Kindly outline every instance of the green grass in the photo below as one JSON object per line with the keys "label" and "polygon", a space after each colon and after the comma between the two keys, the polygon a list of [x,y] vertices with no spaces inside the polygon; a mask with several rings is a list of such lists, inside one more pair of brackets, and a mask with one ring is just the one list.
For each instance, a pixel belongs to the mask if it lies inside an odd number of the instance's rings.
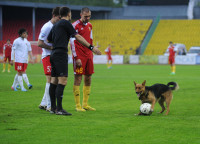
{"label": "green grass", "polygon": [[[71,112],[74,116],[62,116],[52,115],[38,108],[44,92],[45,82],[42,65],[41,64],[29,65],[27,72],[30,83],[33,84],[33,89],[27,92],[15,92],[10,90],[14,77],[15,73],[12,66],[12,74],[4,73],[0,73],[0,144],[38,144],[42,143],[57,144],[141,144],[196,144],[200,142],[200,67],[198,66],[176,66],[177,72],[175,76],[169,76],[170,70],[169,65],[113,65],[113,69],[106,69],[106,65],[95,65],[95,74],[93,75],[91,96],[89,100],[91,106],[95,107],[97,111],[90,111],[83,113],[75,111],[75,104],[73,94],[73,76],[72,65],[70,64],[68,83],[64,92],[63,106],[67,111]],[[155,83],[161,83],[166,84],[170,81],[178,82],[180,89],[173,92],[174,96],[170,108],[171,110],[168,116],[156,113],[161,109],[157,103],[154,112],[151,116],[135,116],[139,111],[140,102],[137,97],[134,91],[134,80],[139,83],[146,79],[146,85],[151,85]],[[82,84],[81,91],[82,93]]]}

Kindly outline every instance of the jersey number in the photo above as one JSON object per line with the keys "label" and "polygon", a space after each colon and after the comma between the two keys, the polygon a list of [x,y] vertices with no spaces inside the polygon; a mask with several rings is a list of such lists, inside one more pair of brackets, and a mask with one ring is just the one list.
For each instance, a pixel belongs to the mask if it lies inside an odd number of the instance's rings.
{"label": "jersey number", "polygon": [[47,72],[51,72],[51,66],[47,66]]}
{"label": "jersey number", "polygon": [[22,70],[22,66],[17,66],[17,70]]}

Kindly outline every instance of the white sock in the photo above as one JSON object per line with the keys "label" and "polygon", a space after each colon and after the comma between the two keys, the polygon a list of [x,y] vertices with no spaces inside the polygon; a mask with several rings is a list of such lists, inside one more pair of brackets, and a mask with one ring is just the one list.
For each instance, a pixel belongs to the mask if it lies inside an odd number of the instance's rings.
{"label": "white sock", "polygon": [[40,104],[42,106],[47,106],[47,102],[45,92],[44,95]]}
{"label": "white sock", "polygon": [[30,84],[26,73],[21,75],[23,76],[23,79],[27,85],[28,86]]}
{"label": "white sock", "polygon": [[22,91],[22,89],[25,89],[23,85],[23,81],[22,76],[19,76],[18,74],[18,81],[20,85]]}
{"label": "white sock", "polygon": [[16,88],[18,81],[18,74],[16,74],[14,80],[12,87],[15,88]]}
{"label": "white sock", "polygon": [[50,83],[46,83],[45,92],[47,105],[47,109],[51,107],[51,104],[49,91]]}

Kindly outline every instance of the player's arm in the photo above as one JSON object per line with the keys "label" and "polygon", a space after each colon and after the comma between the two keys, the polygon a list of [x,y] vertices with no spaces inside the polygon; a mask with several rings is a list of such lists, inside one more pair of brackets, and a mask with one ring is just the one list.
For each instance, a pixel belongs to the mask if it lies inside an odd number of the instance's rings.
{"label": "player's arm", "polygon": [[91,50],[96,54],[99,55],[101,55],[101,52],[98,48],[98,46],[93,46],[88,43],[81,35],[77,34],[76,33],[75,37],[77,41]]}
{"label": "player's arm", "polygon": [[[11,55],[11,59],[10,64],[13,65],[15,57],[15,48],[12,47]],[[14,45],[14,44],[13,43],[13,45]]]}
{"label": "player's arm", "polygon": [[44,43],[44,40],[42,40],[38,39],[38,47],[39,47],[51,50],[53,49],[53,47],[48,45]]}
{"label": "player's arm", "polygon": [[31,63],[35,62],[33,60],[33,58],[32,51],[28,51],[28,53]]}

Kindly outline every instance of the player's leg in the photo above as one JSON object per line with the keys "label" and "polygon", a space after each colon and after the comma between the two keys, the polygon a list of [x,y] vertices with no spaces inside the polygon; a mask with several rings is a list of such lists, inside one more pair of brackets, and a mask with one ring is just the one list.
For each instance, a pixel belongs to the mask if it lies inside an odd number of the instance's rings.
{"label": "player's leg", "polygon": [[46,106],[46,110],[49,111],[51,110],[51,104],[49,90],[50,85],[51,81],[51,69],[50,56],[48,56],[42,59],[42,60],[44,72],[46,77],[46,81],[45,90],[42,100],[39,107],[42,106]]}
{"label": "player's leg", "polygon": [[55,78],[52,74],[50,86],[49,89],[49,91],[51,103],[51,109],[50,113],[56,113],[56,90],[58,82],[58,80],[56,76]]}
{"label": "player's leg", "polygon": [[84,75],[84,79],[83,94],[83,107],[86,111],[87,110],[95,111],[97,109],[90,107],[92,106],[89,106],[88,102],[91,90],[91,79],[92,75]]}
{"label": "player's leg", "polygon": [[16,86],[17,88],[18,80],[18,73],[17,73],[14,78],[14,81],[11,87],[12,90],[17,91]]}
{"label": "player's leg", "polygon": [[15,66],[15,70],[17,70],[18,74],[17,79],[21,88],[21,91],[28,91],[24,88],[23,84],[23,80],[22,75],[25,70],[24,65],[23,63],[17,63],[16,61]]}
{"label": "player's leg", "polygon": [[21,88],[21,91],[27,91],[24,87],[23,83],[23,79],[22,76],[23,72],[22,71],[18,71],[18,81]]}
{"label": "player's leg", "polygon": [[74,77],[74,83],[73,90],[75,101],[76,107],[76,111],[84,112],[85,110],[81,107],[80,98],[80,86],[82,79],[82,75],[80,74],[75,74]]}
{"label": "player's leg", "polygon": [[6,66],[7,57],[4,57],[3,65],[3,69],[2,72],[5,72]]}
{"label": "player's leg", "polygon": [[76,107],[76,111],[82,112],[86,111],[82,108],[80,101],[80,86],[82,79],[82,75],[84,71],[85,63],[86,63],[85,59],[81,58],[80,57],[82,65],[81,67],[77,67],[76,62],[76,61],[74,58],[73,60],[74,76],[74,82],[73,91]]}
{"label": "player's leg", "polygon": [[24,63],[24,69],[25,69],[22,75],[23,79],[27,85],[30,90],[33,86],[29,83],[28,75],[27,77],[26,71],[27,67],[27,63]]}
{"label": "player's leg", "polygon": [[91,90],[91,82],[92,74],[94,73],[93,58],[89,58],[91,59],[88,59],[86,66],[84,78],[83,94],[83,108],[86,110],[90,110],[94,111],[97,109],[90,107],[92,106],[89,106],[88,102]]}
{"label": "player's leg", "polygon": [[[63,52],[54,53],[52,52],[50,60],[51,62],[52,69],[51,76],[53,76],[55,74],[58,79],[58,84],[55,91],[55,96],[57,100],[57,109],[56,114],[59,115],[71,115],[73,114],[69,113],[63,109],[62,104],[63,95],[64,89],[67,83],[68,71],[68,56],[65,50],[63,50]],[[52,79],[51,77],[51,81],[52,83]],[[52,104],[51,102],[51,106],[52,108]],[[51,94],[50,95],[51,97]]]}
{"label": "player's leg", "polygon": [[11,56],[9,56],[8,59],[8,71],[10,74],[11,63],[10,65],[11,60]]}

